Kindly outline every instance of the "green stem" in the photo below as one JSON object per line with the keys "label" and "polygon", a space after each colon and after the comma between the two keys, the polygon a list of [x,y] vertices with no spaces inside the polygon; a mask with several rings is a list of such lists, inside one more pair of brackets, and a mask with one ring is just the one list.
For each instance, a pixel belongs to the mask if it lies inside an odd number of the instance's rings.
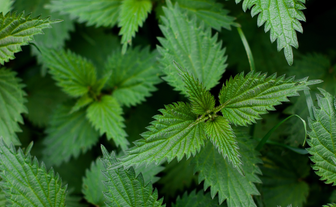
{"label": "green stem", "polygon": [[247,40],[241,28],[242,27],[237,27],[237,30],[239,34],[243,44],[246,52],[247,54],[248,59],[251,71],[256,71],[254,60],[251,49],[250,48]]}
{"label": "green stem", "polygon": [[215,114],[222,110],[230,101],[229,99],[228,101],[227,101],[223,104],[218,106],[213,109],[213,113],[215,113]]}
{"label": "green stem", "polygon": [[305,139],[303,145],[305,144],[306,139],[307,135],[307,131],[305,119],[304,121],[299,115],[293,114],[282,121],[275,126],[264,136],[255,149],[258,151],[260,151],[267,141],[273,132],[281,125],[286,121],[292,117],[298,117],[303,123],[305,130]]}
{"label": "green stem", "polygon": [[269,140],[268,139],[266,143],[269,144],[283,147],[299,154],[306,155],[304,154],[308,154],[308,151],[305,149],[298,148],[289,146],[281,143]]}

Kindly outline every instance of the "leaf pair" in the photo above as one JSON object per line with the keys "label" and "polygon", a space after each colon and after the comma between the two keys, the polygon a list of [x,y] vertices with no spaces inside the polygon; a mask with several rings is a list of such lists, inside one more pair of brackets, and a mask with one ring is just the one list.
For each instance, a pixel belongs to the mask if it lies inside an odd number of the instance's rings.
{"label": "leaf pair", "polygon": [[[223,156],[228,158],[235,166],[241,165],[240,157],[236,143],[234,133],[227,119],[221,116],[218,116],[215,111],[215,99],[211,93],[207,91],[204,85],[187,72],[183,72],[182,68],[174,62],[175,65],[182,75],[186,87],[185,91],[189,97],[191,104],[191,111],[197,115],[202,115],[196,120],[196,124],[201,121],[206,121],[204,127],[205,133],[212,143],[217,147],[219,151]],[[243,173],[240,168],[240,173]]]}
{"label": "leaf pair", "polygon": [[[181,75],[188,78],[185,79],[186,86],[185,91],[189,96],[191,100],[191,105],[181,102],[166,106],[164,110],[159,111],[163,114],[154,116],[154,120],[148,128],[148,131],[142,134],[143,139],[135,142],[136,146],[126,151],[128,155],[120,159],[121,163],[115,167],[125,166],[126,167],[137,165],[141,162],[149,163],[154,162],[158,164],[167,159],[169,162],[177,156],[178,161],[182,159],[184,155],[188,158],[198,152],[204,144],[207,136],[223,156],[228,158],[239,170],[241,164],[239,152],[237,147],[234,133],[229,123],[245,126],[260,118],[260,115],[267,113],[267,110],[272,110],[274,106],[288,100],[287,97],[298,95],[298,91],[308,89],[308,85],[319,83],[319,81],[307,81],[307,78],[295,81],[292,77],[286,79],[282,76],[276,79],[275,75],[266,78],[266,74],[251,72],[245,76],[243,74],[237,75],[234,79],[230,79],[222,89],[220,93],[220,106],[213,108],[213,98],[211,94],[203,92],[204,86],[187,73]],[[221,110],[223,117],[217,114]],[[203,115],[199,115],[202,111]]]}
{"label": "leaf pair", "polygon": [[[154,84],[160,82],[158,75],[154,68],[156,55],[155,52],[150,53],[148,49],[141,50],[137,48],[133,50],[129,50],[127,54],[121,56],[120,52],[114,52],[108,59],[104,68],[102,77],[98,79],[97,70],[95,66],[88,60],[69,51],[42,48],[42,61],[49,69],[50,73],[64,92],[77,99],[76,103],[66,103],[57,110],[52,117],[50,124],[46,131],[48,135],[44,142],[46,147],[44,151],[45,156],[54,164],[59,164],[73,156],[77,157],[80,152],[84,152],[97,142],[99,136],[105,133],[108,139],[113,139],[114,142],[123,149],[127,148],[128,143],[124,129],[124,119],[122,116],[122,105],[134,105],[144,100],[151,92],[155,90]],[[95,130],[99,131],[99,134]]]}

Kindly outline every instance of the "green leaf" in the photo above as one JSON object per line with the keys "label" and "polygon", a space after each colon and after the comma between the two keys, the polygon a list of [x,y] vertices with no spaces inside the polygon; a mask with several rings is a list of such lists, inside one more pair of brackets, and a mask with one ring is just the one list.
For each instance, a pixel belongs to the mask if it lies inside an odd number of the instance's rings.
{"label": "green leaf", "polygon": [[99,138],[99,134],[91,125],[89,121],[85,118],[86,114],[84,109],[78,111],[70,114],[71,109],[73,105],[73,101],[62,105],[55,109],[50,120],[49,125],[46,130],[47,137],[43,141],[44,145],[43,154],[44,161],[50,165],[54,165],[59,166],[63,162],[68,162],[71,157],[77,158],[81,153],[84,153],[88,150],[97,142]]}
{"label": "green leaf", "polygon": [[65,203],[66,205],[66,207],[87,207],[87,205],[81,203],[82,197],[81,195],[76,195],[70,194],[68,193],[66,197]]}
{"label": "green leaf", "polygon": [[[85,178],[83,178],[83,186],[82,191],[84,194],[87,201],[97,206],[106,206],[105,203],[106,200],[103,193],[109,191],[103,184],[105,177],[102,172],[105,170],[102,159],[98,158],[96,162],[92,162],[91,165],[90,170],[86,170]],[[156,164],[152,164],[148,166],[142,165],[135,169],[135,174],[136,178],[141,172],[144,180],[144,184],[152,183],[156,182],[159,178],[154,176],[164,169],[164,167],[155,165]]]}
{"label": "green leaf", "polygon": [[174,204],[171,206],[176,207],[217,207],[219,206],[216,200],[212,199],[211,198],[209,194],[210,193],[204,194],[200,190],[196,195],[196,191],[194,189],[188,196],[187,192],[185,192],[182,198],[178,197],[175,206]]}
{"label": "green leaf", "polygon": [[332,204],[323,205],[323,207],[336,207],[336,204],[334,203]]}
{"label": "green leaf", "polygon": [[7,201],[6,196],[3,190],[0,188],[0,206],[6,206]]}
{"label": "green leaf", "polygon": [[131,142],[130,146],[134,146],[133,142],[137,140],[142,138],[140,134],[147,130],[145,129],[152,120],[152,117],[157,114],[157,108],[153,106],[148,102],[144,103],[146,104],[142,104],[134,108],[129,108],[129,111],[124,115],[128,117],[127,118],[125,122],[126,128],[125,128],[127,135],[128,133],[128,138],[129,142]]}
{"label": "green leaf", "polygon": [[108,139],[113,139],[116,145],[121,147],[124,151],[129,143],[126,138],[127,135],[123,128],[124,128],[124,119],[122,116],[122,109],[118,103],[117,103],[116,99],[108,95],[104,95],[99,100],[94,102],[88,107],[86,116],[95,128],[95,129],[99,131],[102,136],[105,132]]}
{"label": "green leaf", "polygon": [[60,86],[64,92],[73,97],[78,97],[89,93],[92,88],[96,82],[96,73],[94,65],[91,62],[84,58],[75,54],[70,51],[42,48],[42,58],[45,65],[50,69],[49,71],[50,73],[56,81],[58,86]]}
{"label": "green leaf", "polygon": [[[53,48],[63,47],[66,39],[70,39],[69,32],[74,30],[74,23],[70,19],[68,15],[62,15],[58,13],[52,12],[48,9],[46,7],[47,4],[50,3],[50,0],[28,0],[30,1],[22,0],[15,0],[14,6],[14,10],[21,12],[25,11],[27,13],[32,13],[32,16],[38,16],[40,15],[45,16],[49,16],[53,19],[63,20],[63,21],[55,25],[50,29],[44,31],[44,35],[40,35],[35,37],[35,41],[38,46],[43,46]],[[33,53],[40,56],[40,52],[33,48]]]}
{"label": "green leaf", "polygon": [[336,190],[333,190],[331,193],[330,197],[329,198],[329,202],[333,203],[336,202]]}
{"label": "green leaf", "polygon": [[186,87],[185,91],[189,97],[190,103],[191,101],[192,112],[196,114],[203,115],[201,114],[207,113],[215,107],[215,99],[207,89],[206,91],[206,89],[202,83],[186,70],[186,72],[183,72],[183,70],[175,61],[174,63],[176,68],[179,72],[181,76],[182,76]]}
{"label": "green leaf", "polygon": [[85,26],[81,25],[83,26],[76,28],[76,33],[73,34],[71,40],[66,45],[74,52],[92,61],[96,67],[97,71],[97,77],[101,77],[104,72],[105,68],[104,67],[108,58],[111,54],[111,47],[114,50],[118,49],[120,45],[120,41],[117,36],[110,33],[106,34],[106,28],[83,27]]}
{"label": "green leaf", "polygon": [[153,191],[153,186],[150,184],[145,185],[143,178],[141,174],[136,177],[135,171],[131,168],[127,170],[119,169],[112,170],[108,168],[117,163],[117,160],[114,153],[110,155],[104,147],[102,147],[102,151],[104,156],[102,160],[104,164],[105,169],[103,172],[106,178],[104,184],[108,190],[105,194],[107,200],[106,205],[111,207],[118,206],[126,206],[124,207],[133,206],[151,206],[155,207],[166,206],[161,204],[163,199],[158,200],[158,194],[156,190]]}
{"label": "green leaf", "polygon": [[[38,46],[45,46],[51,48],[56,48],[63,47],[65,43],[66,40],[70,39],[70,32],[74,30],[74,22],[70,20],[69,16],[67,15],[63,15],[56,13],[52,13],[48,14],[51,15],[53,19],[59,19],[63,20],[61,23],[57,24],[50,29],[45,32],[44,31],[44,35],[38,36],[35,39],[36,42]],[[37,51],[35,51],[36,55]]]}
{"label": "green leaf", "polygon": [[136,176],[137,176],[141,173],[143,177],[144,181],[145,184],[149,183],[153,183],[152,184],[158,181],[160,178],[156,176],[159,173],[165,168],[160,165],[156,165],[155,163],[148,165],[144,163],[144,164],[138,166],[134,169],[135,171]]}
{"label": "green leaf", "polygon": [[[335,81],[336,70],[334,70],[329,57],[326,56],[322,54],[316,53],[312,53],[314,54],[307,54],[300,57],[295,63],[292,67],[288,67],[287,70],[287,74],[290,75],[294,75],[299,78],[301,78],[309,76],[309,78],[314,79],[320,79],[324,81],[317,87],[322,88],[326,90],[332,94],[336,94],[336,88],[333,84]],[[314,89],[316,88],[315,86]]]}
{"label": "green leaf", "polygon": [[194,175],[192,165],[191,167],[190,162],[195,158],[190,158],[188,159],[184,158],[179,162],[175,159],[166,165],[165,168],[163,177],[157,182],[163,186],[160,190],[160,193],[164,195],[166,199],[172,198],[176,198],[176,195],[190,188],[192,184],[196,184],[197,179],[197,175]]}
{"label": "green leaf", "polygon": [[[333,68],[329,59],[329,58],[322,54],[317,54],[308,54],[300,57],[295,63],[292,67],[288,67],[287,75],[294,75],[299,78],[303,77],[308,76],[312,79],[320,79],[324,82],[317,86],[324,89],[332,94],[336,94],[336,88],[334,85],[336,78],[336,72]],[[302,125],[300,121],[295,119],[291,119],[287,131],[289,135],[288,142],[292,145],[297,146],[303,143],[304,131]],[[285,109],[285,113],[290,114],[297,114],[306,119],[309,115],[308,108],[305,96],[300,96],[300,97],[293,99],[293,105]],[[312,97],[318,92],[315,88],[317,87],[312,87]]]}
{"label": "green leaf", "polygon": [[277,150],[276,148],[272,148],[267,151],[266,157],[263,158],[264,164],[261,168],[263,174],[264,175],[260,176],[262,183],[260,192],[265,206],[287,206],[291,205],[297,207],[301,207],[306,200],[309,192],[309,188],[308,184],[304,180],[309,174],[310,168],[307,156],[299,155],[293,152],[289,151]]}
{"label": "green leaf", "polygon": [[4,15],[8,13],[8,12],[12,10],[12,5],[13,7],[14,0],[0,0],[0,14],[2,11],[3,15]]}
{"label": "green leaf", "polygon": [[7,199],[13,204],[9,206],[46,206],[50,207],[61,206],[59,207],[65,206],[66,187],[63,187],[60,177],[54,173],[52,168],[48,173],[45,166],[42,162],[41,166],[36,158],[32,159],[28,149],[25,153],[20,149],[17,152],[14,147],[8,147],[1,138],[0,143],[0,175],[3,180],[0,184],[0,188],[5,192]]}
{"label": "green leaf", "polygon": [[[303,31],[302,27],[299,21],[306,21],[305,16],[301,10],[305,9],[304,2],[305,4],[306,0],[289,0],[285,1],[267,0],[244,0],[243,3],[243,10],[251,9],[251,13],[252,17],[258,14],[258,18],[257,23],[260,28],[265,22],[265,32],[270,31],[270,36],[271,42],[277,41],[277,45],[278,51],[284,48],[284,53],[287,61],[289,65],[293,65],[293,54],[292,47],[297,49],[299,44],[297,40],[296,31],[302,33]],[[237,4],[243,0],[236,0],[235,0]]]}
{"label": "green leaf", "polygon": [[[290,119],[288,122],[287,128],[284,129],[283,132],[286,132],[287,136],[286,142],[291,145],[294,146],[299,146],[303,144],[305,136],[305,131],[301,121],[296,119]],[[309,116],[307,103],[306,101],[306,97],[303,95],[299,96],[301,97],[296,97],[292,99],[293,104],[285,109],[283,113],[292,114],[297,114],[304,118],[306,122],[308,122],[307,117]]]}
{"label": "green leaf", "polygon": [[10,59],[14,59],[14,53],[21,51],[21,46],[30,44],[29,42],[33,41],[33,36],[39,34],[43,34],[42,29],[49,28],[52,23],[56,23],[59,21],[52,21],[48,18],[43,19],[39,17],[33,18],[29,15],[24,17],[24,13],[19,14],[13,13],[7,13],[6,15],[0,14],[0,64],[4,65],[4,62],[8,62]]}
{"label": "green leaf", "polygon": [[230,161],[237,169],[243,175],[243,171],[241,167],[242,164],[239,153],[236,138],[235,140],[235,135],[230,125],[228,120],[221,116],[216,117],[216,118],[208,120],[205,124],[205,130],[208,137],[213,144],[218,150],[218,151],[222,156]]}
{"label": "green leaf", "polygon": [[108,27],[113,27],[117,23],[119,12],[120,7],[122,0],[107,0],[109,1],[103,0],[60,0],[54,1],[52,0],[50,5],[47,8],[51,9],[51,11],[56,11],[62,14],[69,14],[72,19],[78,19],[77,21],[81,23],[87,22],[87,26],[95,25],[97,27],[103,26]]}
{"label": "green leaf", "polygon": [[191,16],[196,15],[196,16],[199,21],[197,22],[199,22],[203,21],[205,25],[206,25],[215,29],[219,31],[223,28],[230,30],[231,30],[231,26],[236,26],[236,23],[234,23],[235,18],[231,16],[228,15],[229,11],[225,9],[223,9],[223,4],[218,3],[217,4],[215,0],[200,0],[196,1],[190,0],[177,0],[178,4],[183,10],[187,11],[188,15]]}
{"label": "green leaf", "polygon": [[223,157],[213,145],[209,143],[206,146],[193,160],[192,165],[194,165],[194,172],[199,172],[199,184],[204,180],[204,191],[210,186],[211,197],[214,198],[218,192],[219,201],[220,205],[226,199],[229,207],[244,206],[256,206],[251,195],[259,195],[258,191],[253,183],[259,183],[261,182],[257,175],[262,173],[261,172],[257,165],[262,161],[258,158],[259,154],[254,148],[256,144],[253,140],[249,139],[245,133],[236,132],[236,138],[240,150],[242,163],[242,170],[244,171],[245,175],[240,174],[234,166]]}
{"label": "green leaf", "polygon": [[[80,154],[77,159],[71,158],[68,162],[64,162],[59,166],[52,166],[57,173],[61,176],[63,181],[68,184],[69,191],[72,190],[73,194],[80,195],[81,195],[83,182],[82,184],[82,179],[85,175],[85,171],[90,168],[90,165],[94,158],[92,151],[89,151],[84,154]],[[48,162],[45,164],[50,166]]]}
{"label": "green leaf", "polygon": [[40,127],[44,127],[48,124],[50,115],[57,106],[58,105],[66,100],[69,97],[59,89],[49,75],[44,76],[46,77],[41,77],[40,73],[39,68],[32,68],[24,75],[24,81],[27,85],[26,90],[28,95],[27,98],[28,102],[26,104],[28,111],[27,118],[34,124]]}
{"label": "green leaf", "polygon": [[[253,54],[255,65],[258,71],[268,72],[270,75],[276,72],[279,74],[283,74],[288,64],[285,58],[281,57],[278,52],[275,44],[270,44],[269,35],[260,30],[255,23],[255,20],[251,18],[249,14],[238,11],[239,15],[237,17],[237,21],[241,26],[251,50]],[[250,66],[248,56],[244,55],[246,52],[245,48],[239,35],[235,30],[230,31],[226,30],[222,30],[219,34],[219,38],[223,41],[223,45],[227,48],[226,53],[229,54],[228,65],[237,65],[237,71],[240,72],[247,71]],[[230,5],[235,6],[231,0]],[[236,10],[241,8],[235,7]],[[224,3],[226,4],[230,2]]]}
{"label": "green leaf", "polygon": [[19,123],[23,124],[23,119],[20,113],[28,113],[27,108],[23,105],[27,100],[23,97],[27,94],[22,90],[23,86],[20,79],[16,77],[16,73],[8,69],[2,68],[0,70],[0,104],[1,108],[0,113],[0,137],[2,137],[7,144],[13,143],[15,145],[19,145],[21,144],[15,133],[21,131],[21,130],[18,124]]}
{"label": "green leaf", "polygon": [[113,53],[107,60],[105,67],[105,71],[112,71],[112,74],[107,84],[109,88],[113,89],[113,95],[118,101],[121,105],[132,106],[140,103],[144,101],[146,97],[150,96],[152,92],[157,89],[153,86],[161,82],[160,77],[158,76],[162,74],[157,70],[157,64],[156,60],[158,55],[156,51],[150,53],[148,47],[141,50],[140,51],[139,47],[133,49],[129,49],[126,54],[122,55],[118,50],[113,52]]}
{"label": "green leaf", "polygon": [[186,68],[196,78],[203,83],[206,89],[209,90],[217,84],[226,68],[225,62],[227,57],[224,57],[225,50],[221,49],[221,43],[217,43],[217,36],[211,37],[211,29],[197,24],[195,18],[189,20],[186,14],[183,14],[178,4],[172,5],[170,1],[167,1],[167,7],[162,8],[164,9],[165,16],[162,16],[163,25],[160,25],[160,29],[166,38],[158,38],[162,46],[157,48],[162,56],[160,61],[163,71],[166,75],[165,80],[176,89],[185,93],[183,78],[179,74],[179,73],[174,67],[173,60],[181,64],[182,68]]}
{"label": "green leaf", "polygon": [[328,184],[336,184],[336,158],[335,154],[336,152],[335,148],[336,132],[336,112],[335,97],[330,94],[323,89],[319,89],[322,95],[317,95],[318,107],[313,107],[314,117],[310,117],[309,122],[310,132],[308,132],[310,138],[308,141],[310,148],[307,148],[308,152],[312,155],[310,158],[314,164],[312,167],[315,171],[315,173],[321,177],[321,180],[323,180]]}
{"label": "green leaf", "polygon": [[152,9],[152,2],[149,0],[124,0],[121,5],[120,7],[119,20],[118,26],[121,27],[119,34],[120,35],[122,36],[121,41],[123,45],[123,53],[127,52],[126,51],[127,45],[132,45],[132,38],[136,35],[134,34],[138,31],[138,27],[142,27],[143,23]]}
{"label": "green leaf", "polygon": [[71,113],[75,112],[88,105],[94,101],[94,99],[90,97],[90,96],[86,94],[87,95],[84,95],[76,101],[75,105],[74,105],[69,113]]}
{"label": "green leaf", "polygon": [[176,157],[179,162],[184,156],[185,154],[188,159],[192,155],[194,156],[202,147],[206,138],[204,127],[204,123],[195,124],[197,116],[191,112],[191,108],[189,104],[181,102],[165,106],[165,109],[159,111],[163,114],[154,116],[154,120],[147,129],[149,130],[142,134],[143,138],[133,143],[136,145],[128,150],[125,157],[120,158],[121,162],[116,164],[115,168],[122,166],[128,168],[131,166],[136,166],[143,163],[152,163],[159,164],[167,159],[168,163]]}
{"label": "green leaf", "polygon": [[309,90],[308,84],[309,85],[320,83],[320,80],[307,81],[308,78],[304,78],[299,80],[294,80],[294,77],[290,77],[286,79],[284,75],[276,78],[276,73],[266,78],[266,74],[262,74],[253,72],[249,72],[245,77],[243,72],[234,78],[230,78],[230,80],[226,81],[226,85],[222,88],[219,96],[222,110],[223,116],[236,125],[247,126],[245,125],[255,123],[257,119],[260,119],[260,115],[268,113],[269,110],[275,110],[274,106],[278,105],[284,102],[288,101],[287,97],[298,96],[298,91],[305,90]]}
{"label": "green leaf", "polygon": [[99,157],[96,161],[91,163],[91,166],[89,170],[87,168],[85,175],[83,179],[83,184],[82,191],[84,195],[86,200],[90,203],[96,206],[100,206],[102,207],[106,206],[105,203],[106,200],[103,193],[108,191],[108,189],[103,183],[104,179],[105,181],[105,177],[101,171],[105,169],[103,163]]}

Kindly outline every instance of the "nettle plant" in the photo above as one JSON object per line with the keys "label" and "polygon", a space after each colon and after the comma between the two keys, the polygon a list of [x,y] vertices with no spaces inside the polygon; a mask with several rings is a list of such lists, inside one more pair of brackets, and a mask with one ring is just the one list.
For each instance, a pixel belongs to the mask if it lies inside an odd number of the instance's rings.
{"label": "nettle plant", "polygon": [[[336,181],[336,98],[336,74],[333,63],[336,56],[333,37],[322,33],[324,40],[315,45],[310,40],[322,37],[317,26],[307,24],[308,33],[303,36],[304,53],[293,51],[292,47],[298,48],[297,32],[303,32],[300,21],[305,21],[305,0],[218,1],[212,0],[108,0],[0,0],[0,76],[0,206],[178,206],[226,206],[230,207],[261,206],[336,206],[336,192],[332,186]],[[314,11],[319,1],[306,2],[319,19],[335,18],[335,8],[333,14]],[[277,50],[269,43],[268,30],[272,42],[277,41]],[[248,8],[253,16],[258,16],[255,21],[245,13]],[[285,58],[276,53],[283,49]],[[263,24],[265,32],[258,29]],[[243,10],[236,5],[241,2]],[[305,149],[306,133],[308,145]],[[299,57],[294,63],[294,55]]]}

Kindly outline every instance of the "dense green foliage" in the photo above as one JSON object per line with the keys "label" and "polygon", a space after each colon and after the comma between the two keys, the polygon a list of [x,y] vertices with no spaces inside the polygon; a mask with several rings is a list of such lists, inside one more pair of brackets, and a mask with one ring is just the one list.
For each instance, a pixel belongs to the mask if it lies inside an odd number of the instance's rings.
{"label": "dense green foliage", "polygon": [[336,7],[317,0],[231,0],[225,1],[211,0],[0,0],[0,206],[67,206],[71,207],[92,206],[153,207],[166,206],[217,207],[336,206],[336,130],[336,45],[334,39],[335,29],[329,23],[336,21]]}

